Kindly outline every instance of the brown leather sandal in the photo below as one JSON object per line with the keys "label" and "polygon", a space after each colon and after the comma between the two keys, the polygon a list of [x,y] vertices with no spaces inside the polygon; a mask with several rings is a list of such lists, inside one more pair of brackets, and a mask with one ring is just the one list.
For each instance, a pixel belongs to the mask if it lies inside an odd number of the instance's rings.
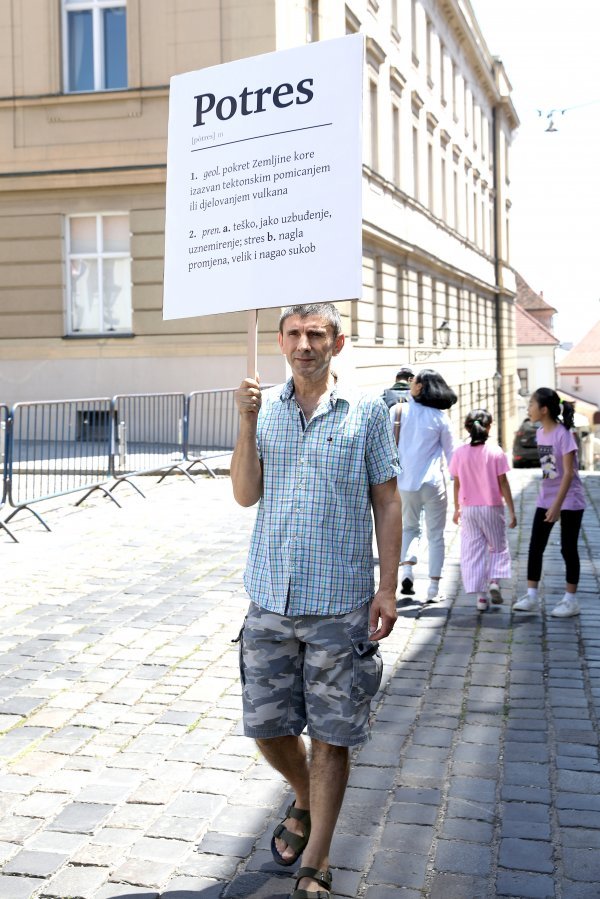
{"label": "brown leather sandal", "polygon": [[[331,870],[320,870],[309,867],[302,867],[296,872],[295,881],[296,886],[289,899],[330,899],[332,886],[332,875]],[[326,889],[315,892],[310,892],[304,889],[299,889],[297,885],[301,879],[307,877],[316,881]]]}
{"label": "brown leather sandal", "polygon": [[[295,809],[295,801],[286,810],[283,821],[275,827],[271,842],[271,851],[274,859],[277,864],[285,866],[290,866],[294,864],[302,853],[308,842],[310,835],[311,827],[310,810]],[[287,818],[292,818],[301,822],[303,826],[303,834],[299,835],[290,831],[285,827],[284,822]],[[289,847],[294,851],[294,855],[288,859],[283,857],[277,849],[275,842],[276,839],[284,840]]]}

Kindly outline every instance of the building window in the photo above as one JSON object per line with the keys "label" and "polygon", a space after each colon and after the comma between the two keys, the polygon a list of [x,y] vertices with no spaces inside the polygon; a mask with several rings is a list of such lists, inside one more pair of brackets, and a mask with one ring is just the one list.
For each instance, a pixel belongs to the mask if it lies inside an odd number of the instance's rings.
{"label": "building window", "polygon": [[350,313],[351,323],[351,340],[356,342],[359,338],[358,308],[358,300],[352,300],[351,303]]}
{"label": "building window", "polygon": [[448,218],[447,195],[448,188],[447,181],[447,167],[446,160],[442,157],[441,164],[441,204],[442,202],[441,216],[444,222],[447,222]]}
{"label": "building window", "polygon": [[407,287],[407,275],[405,270],[399,267],[397,271],[397,344],[404,345],[408,322],[407,297],[408,296]]}
{"label": "building window", "polygon": [[382,261],[381,257],[375,257],[374,263],[375,267],[374,277],[375,297],[374,321],[375,329],[374,337],[376,343],[382,343],[384,338],[384,302],[383,279]]}
{"label": "building window", "polygon": [[433,213],[435,212],[434,206],[435,190],[435,185],[434,180],[435,176],[434,169],[434,151],[432,142],[429,140],[427,148],[427,167],[428,188],[427,205],[429,210]]}
{"label": "building window", "polygon": [[369,103],[370,125],[370,168],[376,172],[378,168],[378,89],[375,81],[369,80]]}
{"label": "building window", "polygon": [[418,47],[418,28],[417,17],[418,13],[417,6],[417,0],[411,0],[411,35],[412,57],[413,63],[418,66],[419,62]]}
{"label": "building window", "polygon": [[481,247],[486,253],[489,249],[488,245],[487,222],[485,200],[484,196],[482,195],[480,203],[481,203]]}
{"label": "building window", "polygon": [[431,322],[432,342],[433,346],[436,346],[438,342],[437,327],[439,310],[438,309],[438,296],[437,292],[438,288],[435,279],[431,279]]}
{"label": "building window", "polygon": [[482,346],[482,326],[481,315],[483,300],[475,292],[473,295],[474,304],[475,326],[475,346],[480,347]]}
{"label": "building window", "polygon": [[426,22],[426,71],[429,88],[433,86],[433,77],[432,60],[433,50],[432,46],[433,40],[433,27],[431,22],[427,17]]}
{"label": "building window", "polygon": [[455,168],[453,172],[453,227],[457,232],[459,229],[460,218],[459,215],[459,186],[458,173]]}
{"label": "building window", "polygon": [[420,180],[419,167],[419,132],[417,126],[413,126],[413,192],[415,200],[419,201],[420,197],[419,180]]}
{"label": "building window", "polygon": [[307,7],[307,42],[314,42],[319,40],[319,4],[318,0],[308,0]]}
{"label": "building window", "polygon": [[439,58],[440,68],[439,72],[440,90],[440,97],[441,103],[445,106],[447,101],[446,94],[446,54],[445,47],[442,41],[440,41],[439,52]]}
{"label": "building window", "polygon": [[452,110],[454,121],[458,122],[458,86],[457,81],[459,76],[455,62],[452,61],[451,67],[452,75],[451,73],[452,83]]}
{"label": "building window", "polygon": [[128,215],[120,212],[92,215],[72,216],[67,219],[67,329],[70,334],[102,334],[131,333],[132,327],[130,235]]}
{"label": "building window", "polygon": [[482,111],[480,118],[481,140],[481,153],[484,160],[487,158],[488,152],[488,143],[489,129],[486,116]]}
{"label": "building window", "polygon": [[517,368],[517,375],[520,382],[520,387],[519,394],[526,397],[529,393],[528,374],[528,368]]}
{"label": "building window", "polygon": [[425,335],[424,295],[424,281],[423,274],[419,272],[417,275],[417,331],[418,343],[420,344],[424,343]]}
{"label": "building window", "polygon": [[128,84],[127,63],[126,0],[63,0],[64,68],[65,92],[101,91],[126,88]]}
{"label": "building window", "polygon": [[400,130],[400,108],[394,103],[392,106],[392,130],[393,152],[393,181],[396,186],[400,186],[400,162],[401,158],[400,149],[400,141],[401,137]]}

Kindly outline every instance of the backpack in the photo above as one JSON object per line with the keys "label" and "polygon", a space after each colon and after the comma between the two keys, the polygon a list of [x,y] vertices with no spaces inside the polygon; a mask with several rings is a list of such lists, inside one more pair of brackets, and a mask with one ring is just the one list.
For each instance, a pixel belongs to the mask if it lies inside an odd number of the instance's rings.
{"label": "backpack", "polygon": [[409,389],[388,388],[384,390],[382,396],[385,403],[390,408],[399,402],[408,402],[409,394]]}

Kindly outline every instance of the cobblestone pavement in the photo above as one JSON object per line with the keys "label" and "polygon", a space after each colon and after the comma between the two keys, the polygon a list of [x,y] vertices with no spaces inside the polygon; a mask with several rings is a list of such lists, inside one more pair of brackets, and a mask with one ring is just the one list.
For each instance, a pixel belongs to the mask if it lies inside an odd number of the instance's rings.
{"label": "cobblestone pavement", "polygon": [[[282,780],[259,759],[252,742],[241,736],[236,637],[247,605],[241,578],[254,512],[234,505],[228,479],[172,480],[151,487],[145,500],[122,484],[122,510],[100,498],[76,510],[64,499],[48,512],[53,533],[44,533],[32,517],[13,521],[19,545],[0,532],[3,587],[0,602],[0,899],[44,897],[96,899],[227,899],[287,897],[293,883],[290,871],[271,864],[270,834],[288,800]],[[590,505],[584,519],[580,619],[554,620],[546,614],[560,595],[563,570],[556,533],[547,549],[543,615],[510,615],[516,587],[505,590],[506,604],[482,615],[469,606],[459,581],[457,530],[450,522],[444,601],[427,606],[402,601],[394,634],[382,643],[385,670],[372,741],[357,752],[333,850],[335,896],[371,899],[491,899],[495,896],[570,899],[600,897],[600,770],[598,748],[600,701],[600,477],[585,476]],[[526,549],[539,472],[512,472],[521,526],[511,534],[516,584],[523,586]]]}

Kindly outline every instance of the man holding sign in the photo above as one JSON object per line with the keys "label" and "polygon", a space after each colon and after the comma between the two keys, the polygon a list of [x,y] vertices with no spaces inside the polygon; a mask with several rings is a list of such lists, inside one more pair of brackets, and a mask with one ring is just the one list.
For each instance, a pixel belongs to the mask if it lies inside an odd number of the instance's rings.
{"label": "man holding sign", "polygon": [[[240,656],[245,734],[254,738],[265,757],[288,781],[296,797],[272,836],[272,853],[278,864],[291,865],[303,854],[292,898],[327,897],[331,889],[329,852],[349,773],[349,748],[368,740],[370,704],[380,684],[382,664],[377,642],[392,631],[396,617],[396,594],[401,535],[401,506],[395,480],[400,468],[387,411],[381,400],[360,395],[337,381],[331,360],[342,351],[344,340],[339,313],[331,303],[287,307],[281,315],[278,340],[293,374],[286,384],[262,393],[257,379],[245,378],[235,395],[240,415],[240,432],[230,468],[235,499],[244,507],[259,503],[244,582],[251,601],[242,631]],[[379,589],[374,589],[371,510],[374,517],[380,567]],[[309,763],[301,733],[306,728],[313,744]]]}

